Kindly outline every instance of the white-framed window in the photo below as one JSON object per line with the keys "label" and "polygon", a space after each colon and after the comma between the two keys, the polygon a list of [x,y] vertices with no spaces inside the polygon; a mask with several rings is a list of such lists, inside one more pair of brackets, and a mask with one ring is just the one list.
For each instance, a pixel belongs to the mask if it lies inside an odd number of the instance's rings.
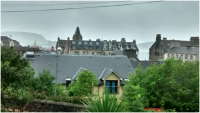
{"label": "white-framed window", "polygon": [[186,54],[185,57],[186,61],[188,57]]}
{"label": "white-framed window", "polygon": [[191,54],[190,59],[193,60],[193,56]]}
{"label": "white-framed window", "polygon": [[170,54],[168,54],[168,59],[170,56]]}
{"label": "white-framed window", "polygon": [[96,45],[99,45],[99,42],[96,42]]}
{"label": "white-framed window", "polygon": [[75,41],[72,41],[72,44],[75,44]]}
{"label": "white-framed window", "polygon": [[81,41],[79,41],[78,44],[81,44]]}
{"label": "white-framed window", "polygon": [[176,56],[177,60],[178,58],[178,53]]}
{"label": "white-framed window", "polygon": [[89,42],[84,42],[85,45],[89,44],[87,43]]}

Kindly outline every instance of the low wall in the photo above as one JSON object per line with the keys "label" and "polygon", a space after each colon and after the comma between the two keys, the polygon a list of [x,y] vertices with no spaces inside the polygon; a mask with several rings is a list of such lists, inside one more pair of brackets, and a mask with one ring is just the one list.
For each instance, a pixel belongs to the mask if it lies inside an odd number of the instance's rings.
{"label": "low wall", "polygon": [[8,98],[4,98],[1,100],[3,103],[3,105],[5,105],[9,108],[8,111],[17,111],[34,112],[79,112],[83,111],[85,107],[84,106],[84,105],[75,104],[63,102],[59,102],[43,100],[36,99],[31,102],[25,104],[20,106],[16,106],[15,102],[9,98],[7,97]]}

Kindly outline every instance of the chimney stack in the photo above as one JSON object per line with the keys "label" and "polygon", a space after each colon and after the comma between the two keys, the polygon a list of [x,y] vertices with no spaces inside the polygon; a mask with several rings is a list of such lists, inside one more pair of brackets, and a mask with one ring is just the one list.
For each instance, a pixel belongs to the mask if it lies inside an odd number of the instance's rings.
{"label": "chimney stack", "polygon": [[68,36],[67,43],[67,54],[69,54],[69,49],[70,45],[69,47],[70,43],[70,40]]}
{"label": "chimney stack", "polygon": [[167,40],[167,37],[163,37],[163,40]]}

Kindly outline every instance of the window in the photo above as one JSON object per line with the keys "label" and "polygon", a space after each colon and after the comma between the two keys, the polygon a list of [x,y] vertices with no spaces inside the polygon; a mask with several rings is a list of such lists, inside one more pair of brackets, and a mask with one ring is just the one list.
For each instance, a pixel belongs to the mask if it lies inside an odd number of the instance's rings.
{"label": "window", "polygon": [[85,45],[89,44],[87,43],[89,42],[84,42]]}
{"label": "window", "polygon": [[78,43],[79,44],[81,44],[80,40]]}
{"label": "window", "polygon": [[85,51],[83,51],[83,54],[85,54]]}
{"label": "window", "polygon": [[96,45],[99,45],[99,42],[96,42]]}
{"label": "window", "polygon": [[168,57],[170,57],[170,54],[168,54]]}
{"label": "window", "polygon": [[94,52],[92,52],[92,55],[94,55]]}
{"label": "window", "polygon": [[108,80],[106,80],[106,89],[111,93],[117,93],[117,81],[112,80],[114,81]]}
{"label": "window", "polygon": [[176,56],[177,60],[178,58],[178,53]]}
{"label": "window", "polygon": [[185,55],[185,59],[187,59],[187,55]]}
{"label": "window", "polygon": [[101,55],[101,52],[97,52],[97,55]]}
{"label": "window", "polygon": [[90,42],[90,45],[92,45],[92,42]]}
{"label": "window", "polygon": [[74,55],[75,54],[79,55],[79,51],[74,51]]}
{"label": "window", "polygon": [[73,46],[73,49],[76,49],[76,46]]}
{"label": "window", "polygon": [[75,41],[72,41],[72,44],[75,44]]}
{"label": "window", "polygon": [[191,60],[193,60],[193,56],[191,55],[190,59],[191,57]]}

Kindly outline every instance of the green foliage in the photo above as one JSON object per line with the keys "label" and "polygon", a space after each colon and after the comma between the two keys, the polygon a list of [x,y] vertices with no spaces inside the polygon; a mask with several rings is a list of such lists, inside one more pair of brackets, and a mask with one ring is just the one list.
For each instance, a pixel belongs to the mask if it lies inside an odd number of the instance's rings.
{"label": "green foliage", "polygon": [[6,87],[11,86],[16,88],[23,87],[32,86],[32,84],[31,84],[34,78],[34,70],[30,65],[29,61],[27,59],[21,58],[21,56],[14,51],[13,47],[6,49],[3,47],[1,47],[1,78],[2,84],[1,82],[2,87],[8,88]]}
{"label": "green foliage", "polygon": [[105,94],[104,94],[102,99],[101,100],[100,95],[97,100],[95,100],[91,98],[90,98],[87,100],[83,101],[83,105],[84,104],[86,108],[85,111],[88,112],[123,112],[124,110],[124,104],[123,106],[122,102],[117,102],[117,98],[113,95],[107,93],[109,92],[107,90]]}
{"label": "green foliage", "polygon": [[95,75],[91,72],[87,70],[83,70],[78,76],[76,81],[70,84],[68,88],[69,90],[69,96],[87,96],[92,93],[93,87],[95,85],[97,85],[97,79],[96,75]]}
{"label": "green foliage", "polygon": [[25,87],[16,89],[12,87],[9,87],[3,92],[8,96],[14,101],[16,105],[20,105],[24,104],[33,100],[34,98],[33,94],[30,88]]}
{"label": "green foliage", "polygon": [[[134,75],[130,75],[129,79],[132,85],[136,86],[140,86],[139,90],[144,90],[143,94],[145,95],[149,102],[149,106],[145,106],[145,102],[142,102],[145,107],[154,108],[159,108],[163,107],[165,109],[176,109],[176,111],[186,112],[189,111],[199,111],[199,61],[191,62],[184,62],[180,60],[168,59],[160,66],[156,63],[149,67],[148,67],[146,71],[142,71],[142,69],[140,68],[136,69],[135,78]],[[130,84],[126,84],[125,87],[131,87]],[[124,96],[127,92],[127,90],[122,92]],[[131,89],[134,91],[134,88]]]}
{"label": "green foliage", "polygon": [[[141,76],[141,78],[137,76],[134,74],[133,74],[129,76],[129,81],[127,81],[123,89],[122,101],[124,102],[126,109],[126,111],[131,112],[142,112],[144,111],[144,107],[147,107],[148,105],[148,100],[146,96],[147,92],[146,92],[145,88],[140,87],[140,84],[139,83],[142,78]],[[141,74],[139,75],[144,77],[143,72],[141,65],[139,65],[139,69],[135,69],[136,72]]]}
{"label": "green foliage", "polygon": [[33,88],[36,90],[34,91],[40,92],[44,92],[45,94],[45,91],[47,95],[53,95],[54,91],[53,93],[54,90],[52,82],[55,78],[53,75],[51,75],[49,70],[44,70],[41,72],[39,72],[39,76],[34,79],[34,83]]}

